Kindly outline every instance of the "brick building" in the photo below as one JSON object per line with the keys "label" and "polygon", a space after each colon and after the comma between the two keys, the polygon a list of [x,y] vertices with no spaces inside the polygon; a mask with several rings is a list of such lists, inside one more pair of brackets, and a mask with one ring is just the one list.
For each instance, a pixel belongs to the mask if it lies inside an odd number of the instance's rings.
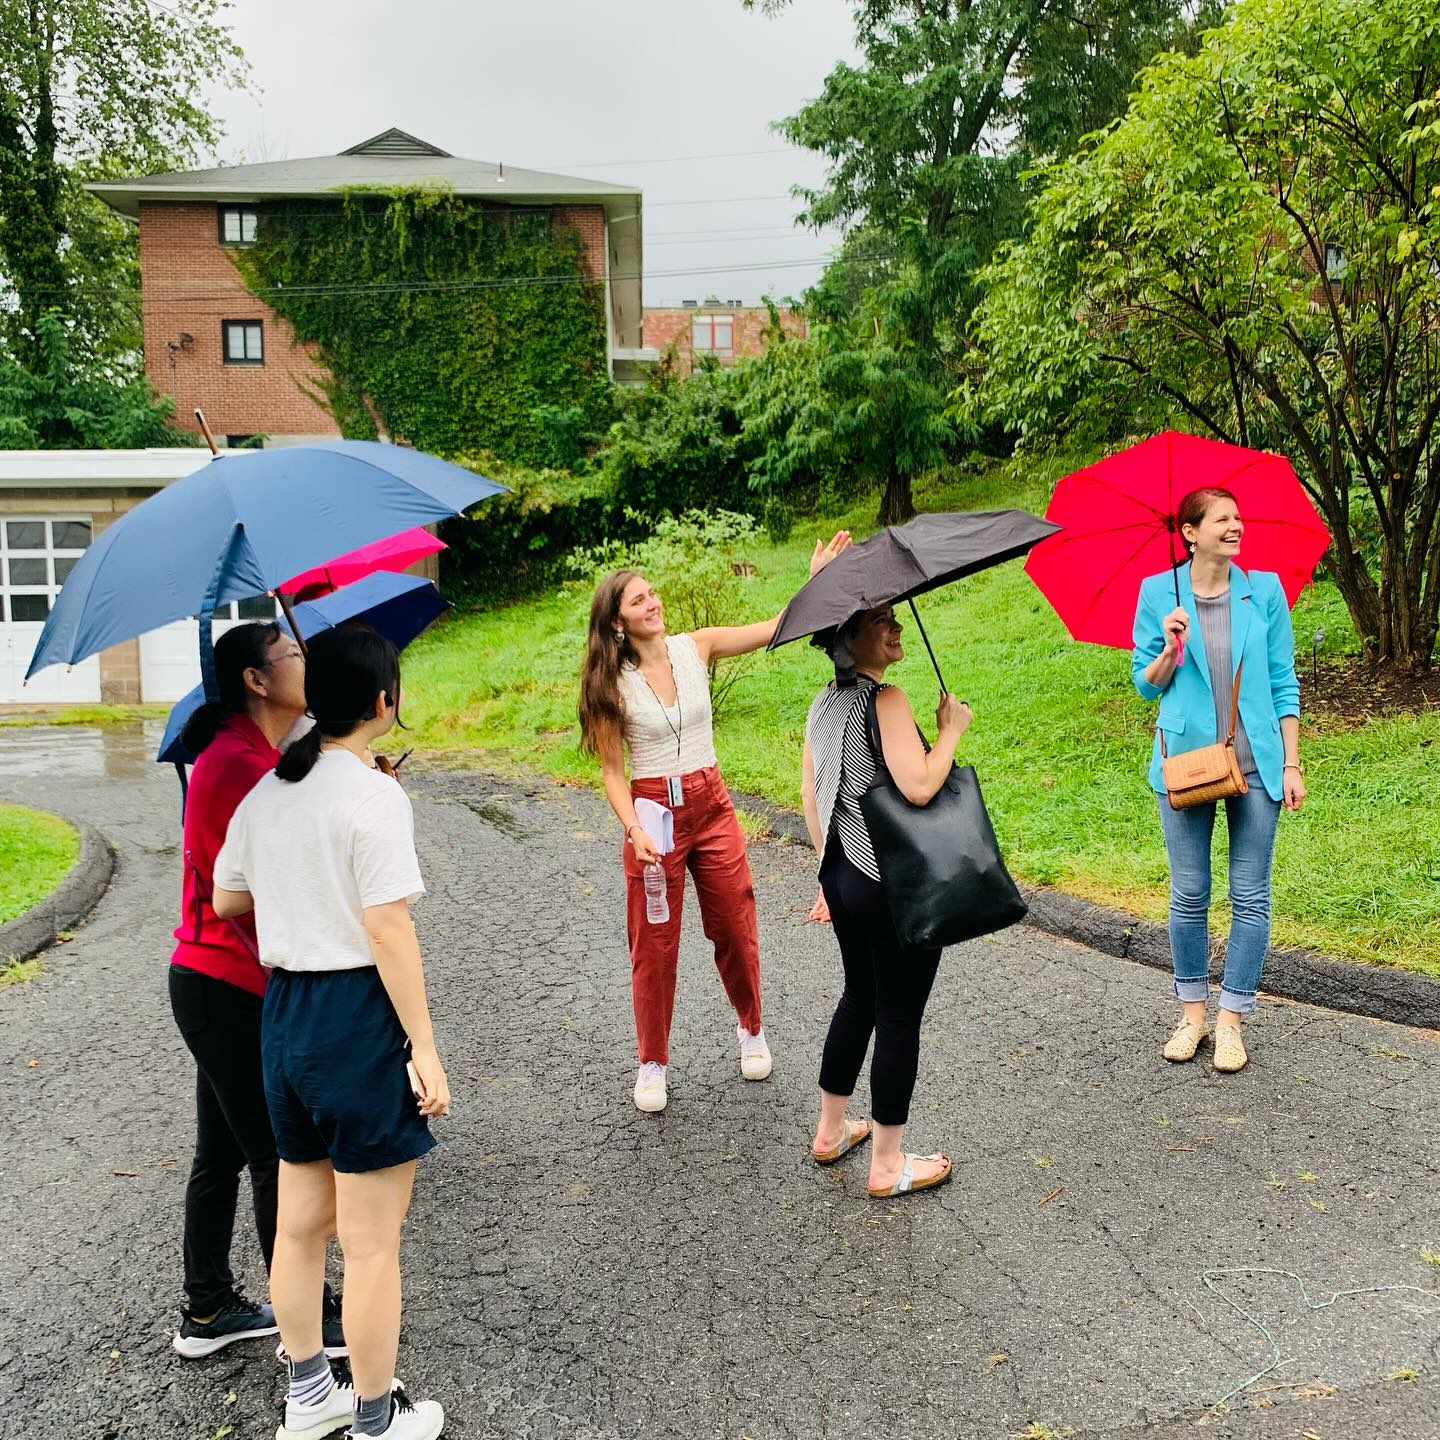
{"label": "brick building", "polygon": [[[726,365],[741,357],[757,355],[766,347],[765,333],[770,322],[770,312],[765,306],[746,306],[737,301],[730,304],[690,302],[675,308],[645,308],[643,316],[643,340],[646,351],[661,356],[673,350],[680,374],[690,374],[697,355],[709,355]],[[780,311],[781,326],[787,335],[803,339],[807,333],[806,320],[790,310]]]}
{"label": "brick building", "polygon": [[610,369],[616,379],[629,380],[653,357],[641,350],[641,193],[633,188],[460,158],[395,128],[333,156],[159,175],[91,185],[90,190],[139,225],[144,350],[147,374],[159,392],[175,397],[175,423],[195,430],[194,409],[202,408],[213,431],[233,444],[257,434],[276,444],[336,435],[337,426],[319,396],[322,373],[312,353],[296,343],[291,326],[245,287],[232,261],[233,252],[254,240],[261,203],[310,197],[333,204],[340,189],[441,183],[462,197],[549,212],[553,224],[572,227],[583,240],[593,277],[605,288]]}

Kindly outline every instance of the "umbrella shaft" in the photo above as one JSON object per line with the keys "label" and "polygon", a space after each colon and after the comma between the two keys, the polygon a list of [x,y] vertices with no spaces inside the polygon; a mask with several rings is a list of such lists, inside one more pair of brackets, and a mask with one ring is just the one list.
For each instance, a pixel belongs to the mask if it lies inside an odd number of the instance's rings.
{"label": "umbrella shaft", "polygon": [[300,648],[302,655],[307,655],[308,651],[304,637],[295,619],[291,605],[283,591],[276,591],[277,597],[286,620]]}
{"label": "umbrella shaft", "polygon": [[913,599],[907,602],[938,678],[943,693],[949,693],[929,639],[919,615]]}

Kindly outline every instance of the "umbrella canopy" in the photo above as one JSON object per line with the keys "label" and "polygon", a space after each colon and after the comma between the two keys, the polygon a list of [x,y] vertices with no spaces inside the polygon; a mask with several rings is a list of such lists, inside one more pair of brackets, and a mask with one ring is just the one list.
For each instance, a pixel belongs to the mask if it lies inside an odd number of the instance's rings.
{"label": "umbrella canopy", "polygon": [[457,513],[507,487],[422,452],[375,442],[337,441],[224,455],[148,499],[103,531],[74,567],[57,598],[41,634],[26,677],[51,664],[77,662],[113,644],[226,602],[274,590],[291,576],[357,547]]}
{"label": "umbrella canopy", "polygon": [[283,581],[278,588],[287,595],[296,595],[310,587],[322,586],[331,592],[378,571],[401,572],[425,558],[448,547],[438,537],[421,528],[412,528],[400,533],[360,547]]}
{"label": "umbrella canopy", "polygon": [[856,615],[882,605],[906,601],[965,576],[1018,557],[1058,530],[1058,525],[1023,511],[1011,510],[922,514],[899,527],[889,527],[844,551],[811,578],[789,601],[768,648],[773,648],[807,636],[823,637]]}
{"label": "umbrella canopy", "polygon": [[1234,493],[1244,527],[1240,553],[1241,569],[1275,571],[1292,606],[1330,543],[1330,535],[1285,457],[1178,432],[1165,432],[1064,477],[1056,486],[1045,516],[1063,527],[1062,533],[1036,547],[1024,567],[1076,639],[1130,650],[1139,587],[1146,577],[1172,569],[1187,556],[1173,519],[1175,508],[1191,489],[1214,485]]}
{"label": "umbrella canopy", "polygon": [[[424,578],[377,572],[316,600],[295,605],[293,612],[294,626],[305,639],[350,620],[365,621],[401,650],[426,629],[449,606],[432,583]],[[195,760],[178,738],[185,723],[204,700],[203,686],[197,686],[172,707],[156,759],[161,763],[190,764]]]}

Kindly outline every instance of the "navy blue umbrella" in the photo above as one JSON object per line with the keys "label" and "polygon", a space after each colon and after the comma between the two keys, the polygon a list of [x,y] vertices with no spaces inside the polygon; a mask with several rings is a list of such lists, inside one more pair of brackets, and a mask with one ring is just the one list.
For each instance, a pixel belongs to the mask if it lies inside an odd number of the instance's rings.
{"label": "navy blue umbrella", "polygon": [[507,487],[429,455],[402,446],[343,440],[223,455],[148,499],[104,530],[75,565],[46,620],[26,677],[53,663],[75,663],[107,647],[190,615],[201,615],[201,671],[213,687],[213,658],[209,652],[209,616],[222,603],[276,590],[287,578],[375,540],[453,515]]}
{"label": "navy blue umbrella", "polygon": [[[448,607],[432,583],[421,577],[376,572],[316,600],[294,606],[293,623],[299,640],[349,620],[365,621],[402,650]],[[185,723],[204,700],[203,686],[198,686],[173,705],[156,760],[181,766],[195,762],[182,743],[179,735]]]}

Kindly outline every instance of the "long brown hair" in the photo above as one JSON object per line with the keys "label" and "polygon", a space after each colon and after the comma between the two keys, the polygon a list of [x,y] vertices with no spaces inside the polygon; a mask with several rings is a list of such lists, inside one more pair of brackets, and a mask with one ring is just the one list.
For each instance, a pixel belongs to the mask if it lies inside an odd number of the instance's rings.
{"label": "long brown hair", "polygon": [[632,569],[621,569],[612,573],[599,583],[592,598],[585,655],[582,666],[578,710],[582,752],[595,757],[623,734],[624,712],[619,683],[621,668],[626,663],[636,663],[637,657],[619,624],[619,610],[625,589],[640,573]]}

